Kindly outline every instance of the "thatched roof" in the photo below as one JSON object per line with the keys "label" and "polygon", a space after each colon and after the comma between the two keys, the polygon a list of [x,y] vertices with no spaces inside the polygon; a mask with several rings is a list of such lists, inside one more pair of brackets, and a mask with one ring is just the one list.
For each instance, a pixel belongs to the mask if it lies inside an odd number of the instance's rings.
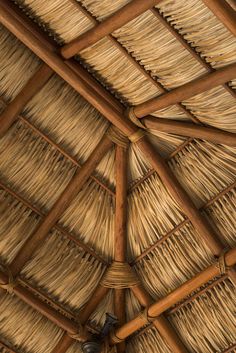
{"label": "thatched roof", "polygon": [[236,353],[236,273],[234,267],[236,260],[236,40],[235,0],[114,0],[0,0],[0,78],[1,84],[0,113],[0,352],[25,353],[69,353],[82,352],[80,344],[103,326],[106,311],[118,316],[119,324],[104,344],[102,352],[135,353]]}

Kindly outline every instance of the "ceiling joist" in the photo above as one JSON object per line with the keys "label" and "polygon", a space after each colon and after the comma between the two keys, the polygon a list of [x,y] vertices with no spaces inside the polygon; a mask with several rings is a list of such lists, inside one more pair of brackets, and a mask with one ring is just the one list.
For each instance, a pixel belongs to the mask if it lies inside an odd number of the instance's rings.
{"label": "ceiling joist", "polygon": [[[155,304],[151,305],[148,311],[148,317],[154,318],[160,315],[167,310],[172,306],[176,304],[190,294],[214,278],[222,274],[218,263],[215,263],[199,273],[191,279],[187,281],[179,287],[163,298],[157,301]],[[125,339],[132,334],[148,323],[143,315],[139,315],[132,320],[128,322],[120,328],[115,331],[115,335],[120,339]],[[225,253],[224,254],[225,265],[228,267],[233,267],[236,263],[236,248],[234,248]]]}
{"label": "ceiling joist", "polygon": [[198,125],[186,122],[163,119],[149,116],[142,119],[142,123],[148,128],[167,133],[170,133],[182,136],[187,136],[193,138],[203,139],[214,143],[227,145],[236,147],[236,134],[231,132],[225,131],[212,127]]}
{"label": "ceiling joist", "polygon": [[67,59],[73,56],[82,50],[94,44],[104,37],[116,30],[120,28],[127,23],[140,15],[157,4],[160,0],[134,0],[129,3],[100,23],[96,26],[84,33],[80,36],[64,46],[61,50],[62,56]]}

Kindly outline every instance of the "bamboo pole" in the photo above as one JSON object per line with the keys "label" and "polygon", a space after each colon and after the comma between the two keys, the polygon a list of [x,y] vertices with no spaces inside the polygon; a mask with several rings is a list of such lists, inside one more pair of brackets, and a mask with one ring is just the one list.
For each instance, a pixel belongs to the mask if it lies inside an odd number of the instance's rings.
{"label": "bamboo pole", "polygon": [[204,139],[216,143],[223,144],[231,146],[236,146],[236,134],[218,129],[213,127],[202,126],[190,123],[183,122],[152,117],[153,116],[149,116],[142,119],[142,122],[147,128],[157,130],[163,132],[176,134],[182,136],[186,136],[194,138]]}
{"label": "bamboo pole", "polygon": [[[127,229],[126,225],[127,221],[127,181],[128,153],[127,149],[117,145],[116,150],[115,168],[116,172],[116,195],[115,218],[115,249],[114,260],[120,262],[126,262],[127,234]],[[124,324],[126,320],[125,297],[125,289],[115,289],[114,294],[114,303],[115,315],[117,316],[120,325]],[[125,343],[123,342],[117,346],[118,353],[125,353]]]}
{"label": "bamboo pole", "polygon": [[[155,319],[153,323],[153,324],[171,349],[173,353],[185,353],[189,352],[187,350],[174,330],[171,325],[165,317],[164,315],[161,315]],[[152,298],[151,297],[141,285],[139,285],[130,288],[142,306],[148,308],[153,302]]]}
{"label": "bamboo pole", "polygon": [[202,0],[205,4],[224,25],[235,37],[236,35],[236,13],[232,7],[224,0]]}
{"label": "bamboo pole", "polygon": [[73,56],[82,50],[94,44],[104,37],[116,30],[120,28],[127,23],[140,15],[144,12],[156,5],[161,0],[134,0],[129,3],[107,18],[102,22],[97,25],[62,47],[61,52],[62,56],[67,59]]}
{"label": "bamboo pole", "polygon": [[36,249],[42,242],[46,237],[51,228],[53,227],[79,191],[80,191],[82,187],[101,160],[111,147],[112,143],[110,139],[105,135],[101,141],[92,153],[88,159],[71,180],[59,198],[55,203],[51,209],[48,214],[44,219],[39,225],[36,230],[24,244],[14,259],[10,266],[13,276],[17,275]]}
{"label": "bamboo pole", "polygon": [[[196,290],[200,287],[204,285],[215,277],[221,275],[219,267],[217,263],[215,263],[204,270],[186,282],[163,298],[159,300],[155,303],[151,305],[148,311],[148,315],[155,318],[174,305]],[[122,340],[126,338],[135,332],[147,323],[143,315],[139,315],[121,327],[116,330],[115,334],[118,338]],[[236,248],[235,248],[228,251],[225,255],[225,262],[227,267],[231,267],[236,264]],[[114,343],[113,339],[111,337],[111,343]]]}
{"label": "bamboo pole", "polygon": [[19,93],[5,109],[0,116],[0,137],[6,133],[6,132],[14,122],[24,107],[38,91],[42,88],[52,75],[54,73],[52,69],[43,63],[36,72],[29,80],[23,88]]}
{"label": "bamboo pole", "polygon": [[211,73],[208,73],[203,76],[174,89],[155,98],[149,100],[134,107],[134,113],[137,118],[141,118],[156,111],[186,100],[196,95],[204,92],[231,80],[236,78],[236,63],[234,63],[219,69]]}

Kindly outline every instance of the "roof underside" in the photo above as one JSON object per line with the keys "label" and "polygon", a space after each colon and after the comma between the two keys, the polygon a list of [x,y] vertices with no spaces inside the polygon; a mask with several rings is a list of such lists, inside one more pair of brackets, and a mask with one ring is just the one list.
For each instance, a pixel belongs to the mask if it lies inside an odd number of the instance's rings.
{"label": "roof underside", "polygon": [[[5,122],[16,105],[20,107],[7,129],[0,128],[0,260],[1,264],[0,283],[6,275],[10,283],[7,293],[0,289],[0,352],[25,353],[70,353],[81,352],[80,336],[77,342],[72,334],[81,321],[91,331],[100,329],[107,312],[115,313],[119,318],[121,326],[137,317],[145,305],[150,305],[152,301],[158,303],[198,274],[204,277],[195,287],[186,288],[157,315],[157,322],[136,325],[132,333],[125,325],[126,341],[111,348],[119,353],[201,353],[236,352],[236,276],[233,268],[222,272],[222,266],[210,277],[204,276],[206,269],[218,266],[217,257],[236,246],[236,66],[236,39],[229,22],[218,17],[206,0],[163,0],[96,42],[65,59],[62,54],[67,44],[132,2],[127,0],[1,0],[0,13],[0,120]],[[109,288],[101,287],[101,280],[113,261],[129,263],[137,281],[138,293],[146,299],[142,302],[133,287],[120,290],[118,276]],[[44,52],[52,55],[51,64],[25,39],[29,34],[20,35],[19,26],[12,30],[7,12],[12,16],[11,22],[22,22],[28,34],[32,25],[32,36],[39,36],[37,40],[44,44]],[[168,103],[169,92],[203,77],[209,78],[206,88],[194,91],[191,85],[186,87],[183,95]],[[235,2],[215,1],[225,5],[230,16],[234,16]],[[221,72],[230,80],[215,81],[210,77]],[[47,308],[43,311],[41,303],[54,311],[50,316]],[[137,127],[137,118],[142,118],[142,127]],[[132,114],[136,115],[135,122],[128,119]],[[85,79],[89,93],[84,94]],[[111,128],[116,122],[120,132]],[[101,298],[98,302],[96,294],[99,289]],[[91,303],[95,308],[87,315]],[[117,337],[121,337],[122,330],[117,330]],[[192,133],[185,132],[191,124]],[[206,127],[212,128],[204,135]],[[137,7],[143,2],[136,0]],[[37,298],[34,306],[31,299]],[[64,73],[68,68],[68,78]]]}

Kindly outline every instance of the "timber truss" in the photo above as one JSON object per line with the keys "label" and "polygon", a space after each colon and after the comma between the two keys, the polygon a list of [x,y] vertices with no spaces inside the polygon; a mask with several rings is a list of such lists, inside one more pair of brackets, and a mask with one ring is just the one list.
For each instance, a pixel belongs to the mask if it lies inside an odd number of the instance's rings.
{"label": "timber truss", "polygon": [[[52,353],[65,353],[75,338],[84,338],[76,317],[48,298],[19,277],[19,273],[25,264],[47,236],[51,229],[55,227],[71,240],[104,264],[103,258],[56,223],[89,178],[91,178],[112,195],[116,201],[115,232],[115,251],[114,262],[125,264],[132,271],[132,266],[179,228],[190,221],[216,257],[216,262],[155,303],[137,280],[130,288],[144,309],[139,315],[127,323],[125,317],[125,291],[121,288],[116,288],[114,292],[115,312],[121,325],[110,337],[110,344],[117,344],[118,352],[125,353],[125,339],[147,324],[154,325],[174,353],[187,353],[186,347],[165,317],[166,310],[174,310],[228,277],[236,284],[236,273],[233,267],[236,262],[236,249],[231,249],[226,252],[218,236],[182,187],[164,160],[153,147],[146,137],[145,129],[150,128],[166,132],[179,134],[189,137],[183,145],[177,149],[176,153],[194,138],[199,138],[236,147],[236,134],[201,125],[198,119],[180,102],[221,84],[235,98],[235,93],[228,82],[236,77],[236,63],[215,71],[165,19],[155,7],[161,0],[134,0],[102,22],[98,22],[91,14],[77,2],[71,0],[93,23],[94,27],[71,42],[60,48],[34,23],[9,0],[0,0],[0,22],[44,62],[12,102],[6,105],[1,117],[0,135],[4,134],[15,121],[19,119],[57,149],[77,167],[77,172],[49,212],[44,214],[14,192],[0,181],[0,187],[25,204],[41,217],[41,222],[36,230],[19,251],[9,267],[9,272],[0,272],[0,279],[3,284],[1,288],[11,289],[15,295],[31,306],[66,332]],[[103,115],[111,124],[110,130],[105,134],[96,148],[85,163],[81,165],[59,146],[20,115],[25,105],[45,84],[54,72],[62,78]],[[133,185],[132,189],[145,179],[156,172],[170,193],[183,210],[187,218],[173,230],[139,256],[132,264],[126,264],[126,231],[127,197],[129,191],[127,187],[127,145],[135,142],[154,168],[143,178]],[[111,33],[149,9],[208,72],[203,76],[170,91],[166,89],[149,75],[139,63],[112,37]],[[134,66],[161,90],[161,95],[136,106],[127,109],[97,82],[73,57],[82,50],[95,43],[105,36],[132,62]],[[116,143],[116,187],[115,191],[93,176],[94,170],[104,156],[112,147]],[[236,15],[225,0],[204,0],[204,2],[232,33],[236,35]],[[148,114],[175,104],[191,119],[193,123],[173,122],[148,116]],[[93,294],[92,298],[85,306],[79,316],[80,324],[86,326],[89,317],[109,289],[102,280]],[[212,202],[235,186],[235,182],[211,201]],[[12,349],[1,343],[2,347],[13,353]],[[125,140],[124,144],[116,142],[120,139]],[[198,294],[190,295],[198,289]],[[107,274],[111,270],[108,264]],[[210,281],[214,281],[202,289]]]}

